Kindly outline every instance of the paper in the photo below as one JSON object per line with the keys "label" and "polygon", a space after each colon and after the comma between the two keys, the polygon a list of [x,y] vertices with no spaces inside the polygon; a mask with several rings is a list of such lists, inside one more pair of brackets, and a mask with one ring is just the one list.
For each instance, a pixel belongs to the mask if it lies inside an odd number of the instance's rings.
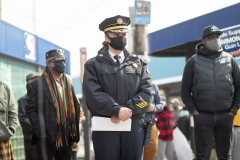
{"label": "paper", "polygon": [[106,117],[101,117],[93,116],[92,121],[92,131],[131,131],[132,120],[130,117],[128,120],[124,121],[120,121],[119,123],[115,123],[111,122],[111,119]]}

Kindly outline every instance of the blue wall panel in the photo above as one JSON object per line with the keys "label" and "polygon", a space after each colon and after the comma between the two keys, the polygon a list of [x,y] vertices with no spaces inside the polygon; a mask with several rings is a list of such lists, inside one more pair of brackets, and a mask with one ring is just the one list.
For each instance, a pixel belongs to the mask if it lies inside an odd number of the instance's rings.
{"label": "blue wall panel", "polygon": [[7,26],[6,29],[6,34],[7,52],[8,54],[17,58],[21,58],[20,57],[24,58],[23,47],[24,43],[23,41],[24,37],[23,35],[23,31],[16,28],[12,26]]}
{"label": "blue wall panel", "polygon": [[174,58],[170,57],[171,58],[161,57],[151,57],[151,61],[148,64],[148,68],[150,72],[152,79],[152,80],[156,80],[173,77],[182,75],[183,73],[186,62],[186,61],[185,57],[178,57]]}
{"label": "blue wall panel", "polygon": [[45,53],[50,50],[53,49],[63,49],[65,52],[65,56],[66,54],[67,61],[66,65],[67,65],[66,69],[66,73],[70,74],[70,52],[58,46],[39,37],[35,36],[36,42],[36,60],[32,60],[25,57],[26,48],[25,47],[25,42],[24,33],[27,32],[16,27],[2,20],[0,20],[0,53],[10,56],[35,64],[46,67],[46,64]]}
{"label": "blue wall panel", "polygon": [[82,86],[80,77],[75,77],[77,78],[73,78],[73,83],[72,83],[74,87],[75,93],[78,94],[82,94]]}
{"label": "blue wall panel", "polygon": [[1,20],[0,22],[0,50],[6,52],[6,45],[7,47],[6,42],[6,31],[5,22],[4,24]]}

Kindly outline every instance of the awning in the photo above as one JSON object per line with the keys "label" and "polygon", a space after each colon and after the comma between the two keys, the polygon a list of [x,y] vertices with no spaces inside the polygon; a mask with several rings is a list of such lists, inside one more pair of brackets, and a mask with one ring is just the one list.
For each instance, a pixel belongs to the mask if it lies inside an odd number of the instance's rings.
{"label": "awning", "polygon": [[192,55],[194,52],[196,44],[200,42],[203,29],[210,25],[215,25],[219,28],[222,29],[236,25],[240,24],[240,3],[234,5],[212,12],[190,20],[186,21],[164,29],[148,34],[148,40],[149,54],[150,56],[167,57],[172,57],[185,56],[188,54]]}

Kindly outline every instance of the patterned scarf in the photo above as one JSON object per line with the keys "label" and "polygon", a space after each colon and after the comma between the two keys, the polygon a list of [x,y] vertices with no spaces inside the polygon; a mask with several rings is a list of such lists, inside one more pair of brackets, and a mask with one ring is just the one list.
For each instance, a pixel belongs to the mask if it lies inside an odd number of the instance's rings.
{"label": "patterned scarf", "polygon": [[[76,126],[75,113],[75,109],[73,97],[72,88],[71,84],[67,77],[63,73],[60,80],[62,85],[62,91],[63,89],[62,95],[62,99],[61,97],[58,86],[56,80],[49,70],[46,68],[43,73],[45,77],[52,96],[54,101],[55,106],[57,113],[57,137],[56,141],[57,149],[60,149],[61,145],[62,147],[62,142],[61,136],[62,138],[61,124],[64,128],[65,135],[65,139],[67,146],[68,146],[66,134],[66,128],[69,124],[68,119],[69,119],[68,114],[68,109],[67,111],[68,106],[70,108],[71,128],[72,138],[76,136]],[[66,85],[66,89],[65,91],[65,87]]]}

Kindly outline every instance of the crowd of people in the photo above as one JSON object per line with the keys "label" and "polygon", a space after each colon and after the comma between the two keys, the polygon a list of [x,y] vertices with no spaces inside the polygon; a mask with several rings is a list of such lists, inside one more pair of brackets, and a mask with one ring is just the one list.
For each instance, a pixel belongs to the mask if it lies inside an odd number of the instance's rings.
{"label": "crowd of people", "polygon": [[[211,156],[213,137],[218,160],[224,160],[231,159],[238,160],[240,156],[238,151],[240,147],[239,138],[240,116],[238,110],[240,103],[240,70],[237,61],[229,54],[222,50],[220,39],[222,32],[215,26],[207,26],[202,33],[202,42],[196,46],[196,54],[189,59],[184,70],[181,89],[181,98],[185,107],[180,106],[180,101],[177,97],[170,100],[170,106],[167,105],[166,97],[160,94],[158,86],[152,83],[151,75],[147,67],[147,63],[135,54],[130,52],[125,48],[127,40],[126,36],[128,32],[127,27],[131,22],[129,17],[119,15],[107,18],[99,25],[99,29],[105,33],[105,40],[96,57],[86,61],[83,82],[83,89],[88,109],[93,117],[102,117],[99,121],[100,126],[104,124],[106,118],[116,126],[101,131],[95,130],[91,133],[96,160],[163,160],[165,156],[169,160],[181,160],[180,152],[176,148],[184,150],[190,150],[190,155],[181,155],[185,157],[190,157],[199,160],[209,160]],[[42,74],[34,73],[27,75],[27,94],[18,100],[18,115],[16,111],[9,87],[0,81],[0,160],[10,160],[14,159],[13,151],[10,139],[16,130],[18,118],[23,130],[25,153],[26,160],[53,160],[71,160],[74,156],[76,160],[76,152],[79,148],[79,125],[83,120],[84,115],[74,91],[70,77],[64,73],[66,66],[66,59],[63,50],[55,49],[46,52],[46,67]],[[193,114],[194,126],[195,149],[190,149],[190,118]],[[120,123],[128,124],[132,127],[129,131],[118,129]],[[182,143],[176,143],[177,137],[183,137]]]}

